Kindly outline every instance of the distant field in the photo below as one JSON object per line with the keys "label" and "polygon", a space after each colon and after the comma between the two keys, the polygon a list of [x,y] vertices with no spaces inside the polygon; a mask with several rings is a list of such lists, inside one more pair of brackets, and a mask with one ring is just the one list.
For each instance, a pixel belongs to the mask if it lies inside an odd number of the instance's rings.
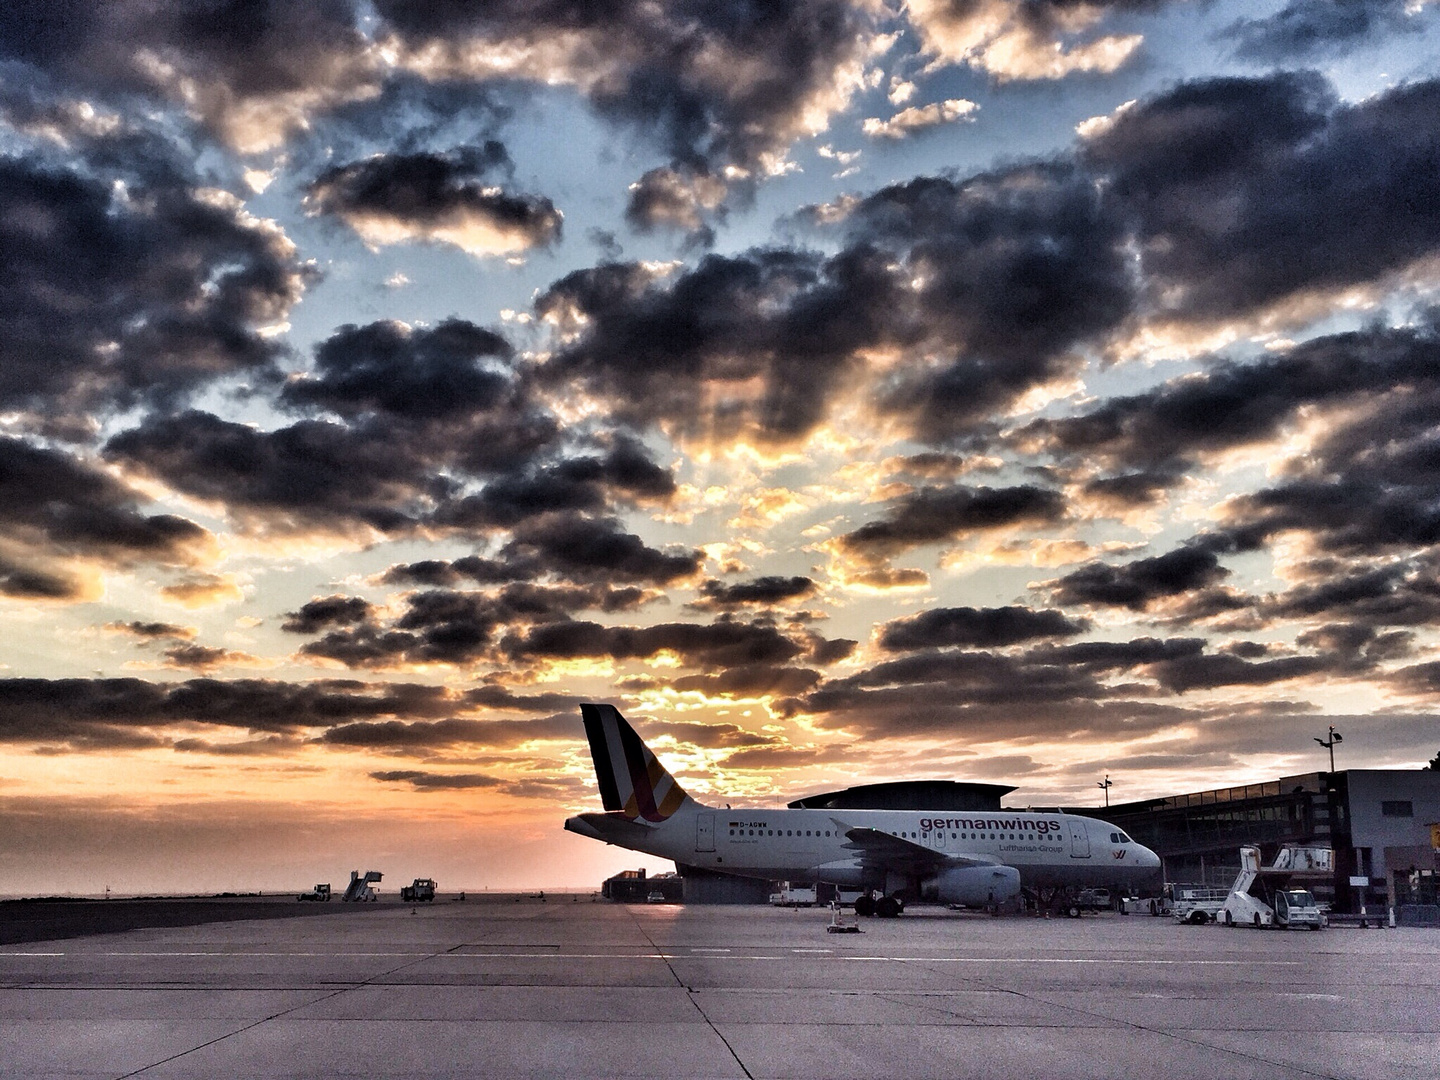
{"label": "distant field", "polygon": [[293,896],[205,899],[66,900],[62,899],[17,900],[0,902],[0,945],[62,939],[121,932],[143,928],[176,927],[241,920],[282,918],[358,912],[379,906],[374,904],[298,903]]}

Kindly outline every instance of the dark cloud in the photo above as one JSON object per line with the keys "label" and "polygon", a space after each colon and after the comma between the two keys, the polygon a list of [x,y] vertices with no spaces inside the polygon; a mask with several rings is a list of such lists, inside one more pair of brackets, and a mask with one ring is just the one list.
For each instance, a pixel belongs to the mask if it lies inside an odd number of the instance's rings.
{"label": "dark cloud", "polygon": [[1354,566],[1322,560],[1305,568],[1312,580],[1302,582],[1276,596],[1267,598],[1261,609],[1268,617],[1286,619],[1340,618],[1370,627],[1387,625],[1414,626],[1434,625],[1440,618],[1440,586],[1435,573],[1436,556],[1423,559],[1395,561],[1377,567],[1366,563]]}
{"label": "dark cloud", "polygon": [[703,557],[699,550],[658,549],[647,546],[639,536],[624,532],[618,520],[574,515],[547,515],[514,528],[511,540],[501,549],[502,561],[511,564],[526,564],[575,581],[674,584],[697,573]]}
{"label": "dark cloud", "polygon": [[293,615],[283,628],[313,634],[328,626],[337,627],[301,649],[302,654],[336,660],[354,667],[385,667],[409,663],[465,664],[496,657],[493,647],[498,630],[568,620],[572,612],[589,608],[612,611],[635,607],[644,597],[640,590],[613,590],[604,586],[551,586],[515,582],[492,592],[461,592],[442,588],[408,595],[404,614],[383,626],[374,621],[369,604],[353,598],[334,597],[310,603]]}
{"label": "dark cloud", "polygon": [[473,746],[512,749],[532,741],[580,741],[583,731],[573,714],[568,713],[536,720],[487,720],[452,718],[436,721],[407,722],[395,720],[342,724],[328,729],[314,740],[325,745],[355,747],[401,752],[425,753],[462,746]]}
{"label": "dark cloud", "polygon": [[1065,514],[1065,501],[1059,493],[1032,485],[997,489],[956,485],[920,488],[893,501],[887,517],[867,524],[837,539],[841,551],[868,558],[886,558],[920,545],[954,540],[979,532],[1020,524],[1043,525],[1058,522]]}
{"label": "dark cloud", "polygon": [[495,332],[453,317],[432,328],[414,328],[389,320],[361,326],[343,325],[316,348],[314,369],[310,376],[287,383],[280,399],[289,405],[319,407],[349,419],[376,414],[418,422],[458,419],[524,405],[510,366],[513,348]]}
{"label": "dark cloud", "polygon": [[1105,181],[1108,198],[1133,221],[1149,305],[1157,315],[1190,319],[1222,319],[1254,312],[1304,294],[1373,282],[1435,252],[1440,237],[1440,177],[1432,166],[1440,147],[1440,127],[1433,122],[1440,103],[1440,81],[1415,82],[1353,104],[1340,105],[1330,84],[1319,74],[1280,72],[1258,78],[1219,78],[1190,82],[1113,116],[1107,126],[1083,143],[1079,159]]}
{"label": "dark cloud", "polygon": [[702,259],[694,268],[664,280],[638,264],[609,264],[569,274],[538,299],[535,310],[575,334],[541,370],[547,382],[580,379],[637,426],[660,421],[686,435],[719,439],[747,436],[778,443],[803,437],[824,420],[831,397],[844,387],[866,350],[919,350],[954,357],[948,364],[897,368],[882,396],[881,409],[909,416],[922,438],[941,442],[969,432],[1005,404],[1075,369],[1074,346],[1116,326],[1130,310],[1132,292],[1121,218],[1106,209],[1091,176],[1068,164],[1020,166],[964,181],[928,178],[884,189],[848,208],[839,231],[843,248],[830,258],[795,249],[768,249]]}
{"label": "dark cloud", "polygon": [[79,599],[84,593],[84,584],[77,576],[63,571],[47,570],[18,563],[5,556],[0,556],[0,594],[21,599],[62,601]]}
{"label": "dark cloud", "polygon": [[615,500],[633,503],[665,503],[677,490],[672,474],[654,463],[640,442],[626,436],[615,436],[604,456],[579,455],[492,479],[479,494],[454,501],[438,518],[441,524],[469,527],[512,527],[525,520],[554,512],[602,512]]}
{"label": "dark cloud", "polygon": [[1034,442],[1062,459],[1098,463],[1117,470],[1139,470],[1092,482],[1088,489],[1126,500],[1126,490],[1133,492],[1130,501],[1144,501],[1156,487],[1173,485],[1199,456],[1276,440],[1303,407],[1334,405],[1358,396],[1425,386],[1433,389],[1440,375],[1440,345],[1429,323],[1407,328],[1373,328],[1311,339],[1283,353],[1250,361],[1220,360],[1209,363],[1203,371],[1174,379],[1139,394],[1114,397],[1082,415],[1030,422],[1015,437],[1022,442]]}
{"label": "dark cloud", "polygon": [[503,144],[491,139],[479,147],[461,147],[444,154],[423,152],[384,154],[324,170],[307,189],[307,203],[315,212],[339,217],[370,243],[383,244],[406,240],[428,240],[451,243],[475,255],[500,254],[550,245],[561,237],[562,215],[548,198],[505,191],[494,183],[497,174],[508,174],[513,166]]}
{"label": "dark cloud", "polygon": [[281,322],[299,298],[309,272],[279,229],[247,217],[237,201],[201,197],[188,177],[166,174],[149,182],[133,177],[122,187],[116,177],[0,156],[0,272],[9,283],[0,298],[0,404],[75,435],[85,434],[77,417],[150,403],[169,403],[215,379],[234,374],[268,377],[280,348],[261,334],[261,328]]}
{"label": "dark cloud", "polygon": [[893,271],[877,252],[848,251],[828,260],[804,251],[766,249],[725,257],[712,255],[667,281],[640,264],[608,264],[563,276],[535,301],[537,313],[579,332],[541,368],[540,379],[551,385],[577,382],[607,399],[619,417],[640,427],[660,422],[687,436],[722,440],[746,433],[767,441],[787,441],[805,435],[823,420],[828,400],[853,364],[856,349],[888,340],[896,317],[889,303]]}
{"label": "dark cloud", "polygon": [[992,647],[1012,645],[1036,639],[1073,636],[1087,629],[1088,623],[1069,619],[1058,611],[1009,606],[998,608],[979,609],[968,607],[931,609],[912,616],[894,620],[882,625],[878,641],[882,648],[892,651],[924,649],[947,646]]}
{"label": "dark cloud", "polygon": [[546,514],[518,525],[494,557],[471,555],[450,561],[428,560],[391,567],[381,577],[390,584],[450,587],[466,581],[487,585],[534,581],[551,577],[582,583],[589,591],[569,594],[575,603],[569,610],[590,606],[609,611],[633,608],[655,597],[639,586],[672,584],[697,574],[704,556],[700,551],[663,550],[650,547],[636,534],[627,533],[618,519],[569,514]]}
{"label": "dark cloud", "polygon": [[1131,311],[1132,289],[1122,218],[1101,197],[1091,175],[1064,162],[1018,166],[960,181],[931,177],[883,188],[850,209],[843,228],[852,248],[873,245],[903,259],[907,287],[894,298],[935,352],[952,354],[954,360],[933,370],[901,371],[885,394],[884,408],[911,415],[921,437],[939,443],[967,434],[1028,391],[1074,371],[1079,361],[1069,350],[1114,328]]}
{"label": "dark cloud", "polygon": [[1258,19],[1242,18],[1230,25],[1219,37],[1236,42],[1236,54],[1243,58],[1268,62],[1341,54],[1359,46],[1375,43],[1393,34],[1422,31],[1426,26],[1427,8],[1403,0],[1293,0],[1290,4],[1267,17]]}
{"label": "dark cloud", "polygon": [[372,606],[362,598],[334,595],[312,600],[301,606],[297,611],[289,613],[281,629],[292,633],[313,634],[329,626],[354,624],[368,619],[372,611]]}
{"label": "dark cloud", "polygon": [[[553,0],[537,4],[506,0],[482,5],[380,0],[375,8],[411,47],[457,56],[472,48],[515,48],[551,42],[545,78],[569,78],[583,85],[592,106],[603,116],[657,138],[671,158],[672,171],[693,184],[714,186],[728,164],[753,174],[813,125],[813,116],[839,111],[848,101],[850,69],[861,61],[872,32],[869,13],[843,0],[798,0],[644,5]],[[643,222],[657,222],[636,208],[631,215]]]}
{"label": "dark cloud", "polygon": [[203,671],[228,664],[250,662],[256,660],[251,654],[187,642],[172,647],[163,651],[167,667]]}
{"label": "dark cloud", "polygon": [[364,527],[383,533],[402,533],[414,528],[449,493],[449,484],[436,477],[430,463],[416,447],[383,439],[380,431],[322,421],[304,421],[271,432],[222,419],[210,413],[191,411],[172,416],[156,416],[109,440],[106,457],[160,478],[179,491],[226,506],[231,515],[263,531],[290,531],[317,527],[347,532]]}
{"label": "dark cloud", "polygon": [[697,674],[678,677],[668,682],[670,688],[681,693],[698,692],[711,698],[730,697],[787,697],[807,693],[820,684],[823,678],[820,672],[811,669],[789,667],[776,664],[747,664],[715,673]]}
{"label": "dark cloud", "polygon": [[720,749],[745,746],[772,744],[777,741],[774,737],[753,733],[731,723],[706,724],[668,720],[664,721],[640,721],[638,725],[641,733],[648,741],[668,736],[679,742],[706,749]]}
{"label": "dark cloud", "polygon": [[[1242,641],[1212,652],[1201,637],[1040,644],[1014,654],[971,650],[924,650],[881,662],[848,677],[828,680],[813,691],[779,703],[783,712],[811,717],[822,726],[882,737],[927,735],[983,741],[1070,738],[1136,739],[1195,724],[1234,709],[1210,704],[1180,707],[1153,699],[1222,687],[1262,687],[1291,681],[1372,676],[1381,660],[1406,655],[1407,635],[1383,635],[1336,626],[1307,638],[1302,644],[1317,651],[1307,655],[1270,645]],[[1392,679],[1404,686],[1420,686],[1427,676],[1418,668],[1410,674],[1398,673]],[[1284,703],[1246,706],[1276,714]]]}
{"label": "dark cloud", "polygon": [[113,632],[129,634],[144,641],[152,641],[168,638],[187,639],[195,636],[196,632],[194,628],[174,624],[134,620],[127,622],[114,622],[106,624],[104,628]]}
{"label": "dark cloud", "polygon": [[324,680],[303,684],[261,679],[230,680],[194,679],[178,683],[156,683],[138,679],[14,679],[0,680],[0,741],[62,743],[82,748],[112,737],[144,736],[152,746],[164,743],[151,729],[193,723],[277,734],[293,734],[305,729],[387,717],[426,718],[442,716],[454,710],[455,703],[443,688],[413,684],[372,685],[350,680]]}
{"label": "dark cloud", "polygon": [[1095,562],[1086,565],[1053,583],[1052,595],[1056,603],[1123,607],[1135,611],[1145,611],[1154,602],[1203,589],[1221,582],[1230,572],[1220,564],[1216,552],[1196,543],[1159,556],[1137,560],[1118,566]]}
{"label": "dark cloud", "polygon": [[7,6],[0,28],[0,55],[19,60],[92,91],[115,93],[150,92],[186,106],[225,140],[244,150],[266,149],[305,126],[309,112],[374,92],[374,79],[367,45],[356,23],[354,6],[347,0],[117,0],[97,5],[78,0],[19,0]]}
{"label": "dark cloud", "polygon": [[1428,697],[1432,699],[1440,690],[1440,661],[1430,661],[1404,667],[1392,673],[1389,680],[1394,687],[1404,693]]}
{"label": "dark cloud", "polygon": [[1373,627],[1349,623],[1330,623],[1299,634],[1296,639],[1296,645],[1313,648],[1318,652],[1351,657],[1368,664],[1374,664],[1390,660],[1407,658],[1413,654],[1415,634],[1409,631],[1397,631],[1378,633]]}
{"label": "dark cloud", "polygon": [[[468,106],[492,84],[577,85],[598,115],[655,140],[697,205],[708,213],[738,184],[743,199],[795,140],[847,105],[876,30],[874,13],[847,0],[650,4],[572,2],[467,4],[382,0],[372,7],[379,21],[360,23],[361,7],[344,0],[200,0],[117,0],[101,5],[18,1],[0,24],[0,54],[75,84],[111,94],[145,93],[182,106],[231,146],[247,152],[271,149],[312,126],[317,114],[336,110],[396,126],[396,106],[362,108],[391,96],[397,83],[413,98],[416,71]],[[467,202],[468,175],[455,184],[454,161],[443,158],[438,181],[428,179],[425,160],[404,160],[408,153],[371,173],[410,173],[397,185],[392,179],[373,185],[386,211],[395,208],[397,188],[426,195],[403,205]],[[474,58],[502,53],[518,60],[501,71]],[[666,223],[666,216],[647,216],[639,197],[631,218],[645,224]],[[523,199],[525,214],[543,200]]]}
{"label": "dark cloud", "polygon": [[606,626],[592,622],[572,621],[541,625],[522,633],[506,634],[499,646],[514,660],[606,658],[617,660],[642,659],[673,651],[688,666],[710,669],[759,664],[781,664],[801,654],[804,648],[769,624],[740,622],[727,619],[708,624],[662,623],[644,627]]}
{"label": "dark cloud", "polygon": [[[415,329],[393,322],[343,326],[317,347],[313,372],[288,382],[279,399],[294,410],[321,411],[322,415],[268,430],[196,411],[150,418],[109,440],[106,456],[162,479],[176,489],[226,506],[241,525],[259,533],[316,530],[401,535],[423,528],[487,535],[557,511],[587,511],[583,530],[593,538],[617,532],[604,516],[617,506],[665,504],[677,491],[674,479],[633,435],[591,427],[564,432],[554,414],[537,400],[508,343],[495,332],[452,318],[430,328]],[[534,527],[536,535],[569,528],[558,520]]]}
{"label": "dark cloud", "polygon": [[65,452],[37,447],[18,439],[0,437],[0,534],[11,546],[0,565],[0,587],[7,595],[36,598],[76,599],[82,588],[75,576],[51,561],[80,558],[120,567],[142,562],[184,566],[193,561],[210,539],[208,532],[189,520],[171,515],[145,515],[139,496],[106,473],[90,468]]}
{"label": "dark cloud", "polygon": [[1152,667],[1151,672],[1165,689],[1179,693],[1200,689],[1210,689],[1226,686],[1258,686],[1302,678],[1311,679],[1335,670],[1337,665],[1334,658],[1322,656],[1296,656],[1251,662],[1239,656],[1220,654],[1197,655],[1165,661]]}
{"label": "dark cloud", "polygon": [[701,582],[698,599],[689,606],[699,609],[730,609],[748,605],[771,606],[790,601],[797,601],[814,594],[817,588],[816,583],[808,577],[767,575],[749,581],[729,584],[713,579]]}
{"label": "dark cloud", "polygon": [[417,790],[457,790],[504,787],[506,782],[499,778],[484,774],[468,773],[464,774],[436,773],[413,770],[374,771],[370,775],[372,779],[389,783],[406,782]]}

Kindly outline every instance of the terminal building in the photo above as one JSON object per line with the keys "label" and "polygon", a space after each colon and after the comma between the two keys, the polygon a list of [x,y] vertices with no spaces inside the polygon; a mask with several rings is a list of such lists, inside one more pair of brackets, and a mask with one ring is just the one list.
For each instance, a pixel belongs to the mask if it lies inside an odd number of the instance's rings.
{"label": "terminal building", "polygon": [[1343,913],[1383,905],[1435,905],[1436,841],[1431,826],[1440,822],[1440,772],[1429,770],[1348,770],[1301,774],[1272,781],[1080,810],[1112,822],[1163,857],[1166,880],[1228,887],[1238,874],[1240,845],[1258,845],[1267,864],[1283,843],[1327,845],[1335,852],[1333,879],[1327,888],[1316,887],[1317,898]]}

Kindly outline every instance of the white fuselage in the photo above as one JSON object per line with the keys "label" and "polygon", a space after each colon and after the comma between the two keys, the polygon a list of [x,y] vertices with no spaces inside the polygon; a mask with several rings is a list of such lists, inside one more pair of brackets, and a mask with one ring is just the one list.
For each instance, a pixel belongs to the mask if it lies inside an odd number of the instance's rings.
{"label": "white fuselage", "polygon": [[982,860],[1016,868],[1025,888],[1139,885],[1158,876],[1160,861],[1153,851],[1130,840],[1121,830],[1101,820],[1066,814],[1022,811],[772,810],[713,808],[688,800],[671,818],[658,824],[625,823],[623,828],[612,826],[613,815],[585,814],[566,821],[567,830],[682,863],[740,876],[797,882],[826,881],[840,885],[886,887],[885,881],[861,879],[861,859],[844,834],[852,828],[872,829],[899,837],[941,855]]}

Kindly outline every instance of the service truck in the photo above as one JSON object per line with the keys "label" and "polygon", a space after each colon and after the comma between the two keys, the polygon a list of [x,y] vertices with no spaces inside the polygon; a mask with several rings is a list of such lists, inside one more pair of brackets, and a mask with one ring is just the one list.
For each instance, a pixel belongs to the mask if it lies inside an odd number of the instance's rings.
{"label": "service truck", "polygon": [[423,902],[433,902],[436,894],[436,882],[432,879],[415,879],[410,886],[402,886],[400,891],[402,902],[410,903]]}
{"label": "service truck", "polygon": [[791,886],[789,882],[780,882],[776,891],[769,894],[769,903],[773,906],[791,907],[793,908],[814,906],[817,902],[817,889],[813,886]]}

